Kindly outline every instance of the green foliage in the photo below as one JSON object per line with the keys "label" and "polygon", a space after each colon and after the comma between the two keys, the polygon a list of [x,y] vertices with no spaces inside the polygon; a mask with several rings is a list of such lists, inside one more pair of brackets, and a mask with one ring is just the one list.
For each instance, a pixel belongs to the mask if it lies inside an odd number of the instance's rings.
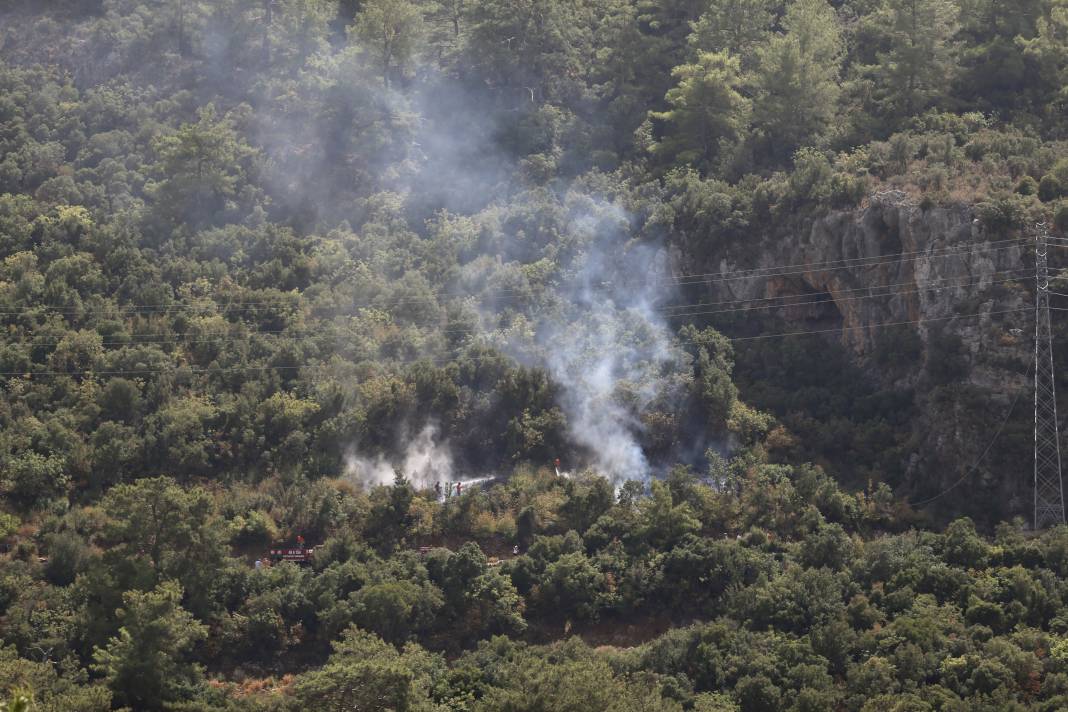
{"label": "green foliage", "polygon": [[[4,4],[0,40],[0,392],[0,708],[100,712],[105,709],[680,710],[1048,710],[1068,708],[1068,536],[1063,529],[1026,537],[1003,525],[991,540],[985,527],[1014,504],[970,491],[958,500],[984,516],[953,521],[941,533],[890,491],[937,485],[942,460],[916,461],[918,429],[945,415],[969,438],[968,415],[992,402],[965,381],[977,358],[952,330],[880,330],[867,368],[825,336],[745,340],[796,326],[760,309],[730,317],[732,300],[768,294],[713,288],[717,272],[767,264],[767,247],[796,249],[820,221],[849,223],[872,191],[900,190],[924,210],[864,213],[890,223],[907,212],[914,237],[940,205],[974,205],[983,238],[1011,238],[1040,219],[1067,233],[1068,7],[1063,0],[659,0],[323,0],[15,1]],[[582,469],[602,443],[578,440],[561,370],[537,366],[584,334],[547,328],[626,296],[636,286],[680,275],[676,300],[641,303],[676,332],[659,343],[636,318],[615,341],[656,347],[648,370],[589,407],[618,414],[661,479],[623,482]],[[301,535],[317,548],[309,565],[264,565],[268,550]],[[499,478],[441,502],[431,483],[481,473]],[[599,284],[596,265],[657,253],[610,284]],[[1003,482],[1019,463],[999,447],[989,468]],[[428,430],[441,459],[415,447]]]}
{"label": "green foliage", "polygon": [[1068,194],[1068,172],[1068,159],[1062,159],[1055,164],[1050,172],[1043,176],[1039,184],[1038,193],[1039,198],[1043,201],[1048,202],[1054,201]]}
{"label": "green foliage", "polygon": [[1051,174],[1043,176],[1038,186],[1037,196],[1044,202],[1050,202],[1056,200],[1064,195],[1064,189],[1063,185],[1057,177]]}
{"label": "green foliage", "polygon": [[954,39],[959,30],[959,6],[950,0],[890,0],[871,18],[876,33],[883,36],[888,50],[875,54],[879,63],[871,69],[879,95],[876,102],[882,112],[897,119],[923,113],[930,105],[939,101],[956,72]]}
{"label": "green foliage", "polygon": [[3,484],[8,498],[17,506],[26,509],[41,505],[64,492],[68,484],[63,460],[54,454],[46,456],[35,452],[27,452],[17,456],[7,458],[3,465]]}
{"label": "green foliage", "polygon": [[438,609],[443,604],[439,593],[435,588],[421,587],[409,582],[389,582],[364,586],[354,595],[352,601],[355,622],[364,629],[374,632],[389,642],[400,643],[408,639],[411,635],[428,629]]}
{"label": "green foliage", "polygon": [[6,539],[16,532],[20,524],[19,518],[7,512],[0,512],[0,539]]}
{"label": "green foliage", "polygon": [[754,79],[756,94],[753,107],[754,125],[773,160],[782,161],[793,155],[798,148],[820,141],[831,124],[839,92],[838,80],[842,58],[843,45],[839,23],[833,7],[824,0],[798,0],[789,6],[782,22],[786,33],[772,36],[758,52],[758,62]]}
{"label": "green foliage", "polygon": [[730,342],[722,335],[712,329],[698,330],[692,325],[681,328],[679,338],[689,345],[689,350],[695,358],[694,367],[694,382],[695,396],[706,415],[710,428],[722,428],[732,413],[738,397],[738,390],[730,378],[734,365],[734,355]]}
{"label": "green foliage", "polygon": [[1028,204],[1023,196],[1011,195],[999,195],[978,205],[979,219],[990,234],[998,236],[1006,234],[1012,230],[1020,228],[1026,224]]}
{"label": "green foliage", "polygon": [[1015,192],[1023,196],[1037,195],[1039,188],[1039,184],[1032,176],[1023,176],[1016,185]]}
{"label": "green foliage", "polygon": [[120,625],[118,635],[112,638],[104,648],[99,648],[94,652],[95,668],[104,678],[119,702],[145,709],[162,708],[162,703],[183,698],[201,681],[201,669],[189,661],[188,655],[196,643],[206,637],[206,628],[181,607],[182,589],[176,584],[168,582],[147,593],[129,592],[123,595],[123,607],[117,612]]}
{"label": "green foliage", "polygon": [[239,516],[231,522],[232,537],[234,542],[243,545],[257,544],[261,546],[267,546],[279,539],[280,535],[277,527],[270,514],[259,510],[253,510],[243,517]]}
{"label": "green foliage", "polygon": [[1062,200],[1056,204],[1054,211],[1053,226],[1063,234],[1068,234],[1068,201]]}
{"label": "green foliage", "polygon": [[688,39],[689,44],[700,52],[724,52],[741,59],[747,69],[751,65],[757,48],[772,24],[774,4],[771,0],[711,0],[698,20],[692,23],[692,31]]}
{"label": "green foliage", "polygon": [[160,161],[161,180],[155,196],[165,215],[175,222],[186,222],[195,227],[210,224],[210,219],[226,209],[227,201],[238,197],[239,191],[245,188],[254,157],[254,150],[239,137],[234,128],[234,119],[228,116],[219,120],[214,105],[209,105],[199,111],[197,123],[183,124],[175,133],[159,137],[154,147]]}
{"label": "green foliage", "polygon": [[215,514],[210,497],[201,489],[184,490],[169,478],[162,477],[139,480],[133,484],[118,486],[109,491],[101,503],[108,518],[102,534],[109,547],[108,555],[121,564],[120,570],[134,582],[147,582],[150,587],[167,580],[176,580],[188,592],[194,609],[201,613],[211,590],[211,581],[223,563],[225,538],[222,523]]}
{"label": "green foliage", "polygon": [[108,689],[100,684],[86,685],[80,674],[71,675],[58,670],[51,662],[38,662],[19,657],[14,648],[6,647],[0,652],[0,687],[6,692],[0,702],[0,708],[8,712],[19,710],[26,712],[106,712],[112,708],[112,698]]}
{"label": "green foliage", "polygon": [[372,54],[375,62],[379,67],[385,86],[389,87],[394,76],[403,77],[408,71],[413,58],[419,47],[423,32],[423,15],[418,5],[407,0],[368,0],[360,9],[353,30]]}
{"label": "green foliage", "polygon": [[750,108],[750,102],[739,91],[739,61],[725,52],[701,52],[696,63],[678,66],[672,72],[678,83],[665,97],[671,108],[667,111],[651,113],[653,118],[666,124],[663,139],[652,148],[656,154],[669,162],[693,165],[703,172],[716,172],[729,162],[748,125]]}
{"label": "green foliage", "polygon": [[548,615],[586,619],[592,619],[597,617],[605,592],[604,574],[597,569],[581,551],[564,554],[548,565],[539,582],[531,593],[534,604]]}
{"label": "green foliage", "polygon": [[53,584],[59,586],[66,586],[74,582],[77,575],[87,569],[92,563],[88,546],[82,538],[74,532],[67,531],[51,535],[46,542],[48,554],[48,558],[44,573],[46,578]]}

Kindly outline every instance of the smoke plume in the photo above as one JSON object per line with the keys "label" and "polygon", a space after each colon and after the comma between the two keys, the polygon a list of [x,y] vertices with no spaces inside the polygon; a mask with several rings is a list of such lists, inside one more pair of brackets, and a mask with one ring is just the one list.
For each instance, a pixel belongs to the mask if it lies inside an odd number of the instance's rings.
{"label": "smoke plume", "polygon": [[664,251],[629,238],[632,220],[620,206],[584,197],[570,220],[569,229],[582,249],[567,267],[556,291],[557,309],[536,317],[535,344],[507,343],[508,351],[521,362],[545,368],[561,388],[561,405],[566,413],[570,437],[585,451],[595,469],[614,481],[648,479],[653,473],[640,441],[644,428],[640,415],[656,402],[681,402],[685,355],[675,347],[668,326],[656,308],[663,300],[667,261]]}
{"label": "smoke plume", "polygon": [[453,457],[446,442],[439,442],[438,427],[428,423],[415,438],[407,439],[407,444],[400,456],[391,460],[380,454],[373,458],[365,457],[351,450],[345,457],[345,474],[368,488],[375,486],[392,484],[398,471],[417,487],[428,487],[439,481],[452,481],[454,469]]}

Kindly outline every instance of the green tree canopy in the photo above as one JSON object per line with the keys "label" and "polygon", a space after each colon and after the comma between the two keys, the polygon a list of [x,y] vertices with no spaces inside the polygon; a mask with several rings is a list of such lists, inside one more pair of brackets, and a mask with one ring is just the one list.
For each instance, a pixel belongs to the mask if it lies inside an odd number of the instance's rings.
{"label": "green tree canopy", "polygon": [[888,0],[883,9],[872,17],[887,45],[887,49],[877,54],[878,64],[871,69],[876,85],[877,102],[882,112],[897,120],[923,112],[945,95],[956,74],[956,44],[954,40],[960,26],[958,21],[959,9],[951,0]]}
{"label": "green tree canopy", "polygon": [[839,78],[844,46],[839,21],[833,7],[825,0],[795,0],[788,8],[782,22],[784,33],[772,36],[758,51],[758,60],[753,79],[755,94],[753,108],[754,124],[771,155],[780,161],[791,155],[800,147],[819,141],[828,130],[835,115],[839,93]]}
{"label": "green tree canopy", "polygon": [[353,31],[375,58],[385,85],[388,89],[394,79],[404,76],[418,50],[424,31],[423,13],[419,5],[409,0],[366,0],[357,16]]}
{"label": "green tree canopy", "polygon": [[729,162],[748,125],[751,105],[740,91],[739,61],[725,52],[701,52],[696,63],[677,66],[672,73],[678,84],[668,92],[665,98],[671,108],[665,111],[650,114],[654,119],[665,124],[662,139],[652,147],[655,154],[667,161],[688,163],[705,172],[711,172],[721,168]]}
{"label": "green tree canopy", "polygon": [[206,637],[208,630],[181,607],[182,589],[176,582],[166,582],[149,592],[130,591],[123,596],[123,608],[117,612],[120,625],[119,633],[103,648],[94,651],[95,669],[103,676],[115,695],[116,701],[142,709],[162,709],[165,702],[180,699],[188,694],[191,687],[200,684],[202,673],[200,667],[188,661],[194,645]]}

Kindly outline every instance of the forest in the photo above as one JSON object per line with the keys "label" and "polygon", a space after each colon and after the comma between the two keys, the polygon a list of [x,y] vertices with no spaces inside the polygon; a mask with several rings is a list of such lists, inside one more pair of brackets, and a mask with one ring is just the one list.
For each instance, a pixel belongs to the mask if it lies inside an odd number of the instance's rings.
{"label": "forest", "polygon": [[[1028,244],[1040,222],[1050,234],[1054,281],[1067,293],[1068,191],[1068,0],[3,0],[0,24],[0,712],[206,711],[555,712],[964,712],[1068,709],[1068,526],[1029,530],[1032,424],[1027,380],[1035,265],[1029,256],[989,287],[1021,307],[986,310],[982,327],[1007,350],[977,356],[964,325],[978,304],[871,324],[872,347],[851,343],[843,314],[800,318],[777,294],[744,291],[754,277],[792,278],[783,250],[806,245],[818,226],[861,221],[891,199],[921,227],[954,215],[967,229],[965,249],[1002,251]],[[822,264],[879,269],[910,250],[902,246]],[[1068,386],[1068,351],[1056,361],[1058,386]],[[941,460],[916,460],[932,441],[946,449]],[[300,562],[270,552],[298,549]]]}

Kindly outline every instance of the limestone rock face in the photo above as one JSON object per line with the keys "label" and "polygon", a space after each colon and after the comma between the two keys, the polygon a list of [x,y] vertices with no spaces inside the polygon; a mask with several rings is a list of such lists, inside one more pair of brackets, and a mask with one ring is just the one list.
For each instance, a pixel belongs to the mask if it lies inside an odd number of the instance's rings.
{"label": "limestone rock face", "polygon": [[809,223],[803,233],[778,237],[754,267],[722,261],[719,268],[723,273],[753,269],[755,277],[710,282],[723,298],[744,301],[777,298],[795,305],[782,308],[779,314],[800,329],[813,320],[842,330],[835,334],[861,358],[871,354],[881,330],[893,328],[914,329],[925,337],[934,325],[945,323],[962,336],[974,352],[993,339],[1000,344],[1015,327],[1014,320],[1030,323],[1028,290],[1013,288],[1027,283],[1033,264],[1026,244],[1019,240],[987,239],[969,207],[933,208],[924,211],[893,194],[874,196],[867,208],[854,212],[835,212]]}
{"label": "limestone rock face", "polygon": [[[839,339],[870,376],[885,387],[914,389],[917,417],[911,452],[907,459],[908,489],[927,494],[956,480],[974,461],[991,435],[991,419],[1000,420],[1020,391],[1027,388],[1033,326],[1033,259],[1029,244],[1015,236],[986,235],[970,206],[920,208],[898,192],[873,195],[865,207],[852,211],[833,212],[766,241],[755,264],[723,258],[708,277],[708,292],[716,301],[735,300],[747,307],[763,307],[753,315],[776,314],[786,325],[784,331],[824,332],[827,339]],[[979,467],[968,486],[983,488],[1011,509],[1022,511],[1030,462],[1019,462],[1020,472],[992,472],[989,467]],[[932,395],[929,361],[945,360],[934,341],[958,338],[962,361],[952,383]],[[918,358],[905,368],[889,368],[878,350],[906,338],[920,344]],[[736,279],[739,270],[752,270],[750,278]],[[1021,418],[1026,408],[1020,407],[1014,413]]]}

